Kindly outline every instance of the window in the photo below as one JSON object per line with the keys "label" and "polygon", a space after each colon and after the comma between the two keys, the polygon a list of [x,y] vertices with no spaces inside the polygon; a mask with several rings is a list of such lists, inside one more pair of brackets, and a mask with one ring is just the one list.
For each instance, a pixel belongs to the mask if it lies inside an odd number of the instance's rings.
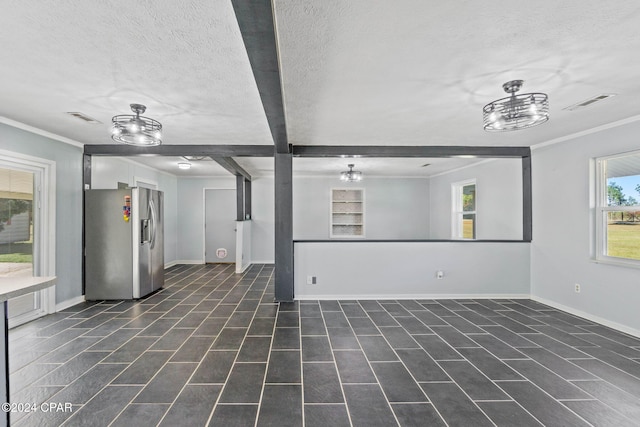
{"label": "window", "polygon": [[33,225],[34,173],[0,167],[0,276],[33,276]]}
{"label": "window", "polygon": [[331,223],[330,236],[333,238],[364,238],[364,189],[332,189],[331,198]]}
{"label": "window", "polygon": [[[55,188],[52,184],[55,180],[55,162],[6,151],[0,149],[0,221],[2,225],[0,233],[0,276],[36,275],[41,276],[55,276]],[[9,327],[13,327],[49,313],[55,312],[55,286],[44,290],[8,300]]]}
{"label": "window", "polygon": [[476,204],[477,202],[476,183],[475,179],[452,184],[453,215],[452,220],[452,239],[476,239],[477,219]]}
{"label": "window", "polygon": [[596,259],[599,260],[640,266],[640,152],[634,152],[596,159]]}

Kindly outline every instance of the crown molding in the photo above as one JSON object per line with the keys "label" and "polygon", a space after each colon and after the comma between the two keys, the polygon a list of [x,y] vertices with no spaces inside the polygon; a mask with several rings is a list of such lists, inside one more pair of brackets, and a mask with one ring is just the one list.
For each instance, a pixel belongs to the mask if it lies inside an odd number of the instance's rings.
{"label": "crown molding", "polygon": [[600,132],[606,130],[618,127],[635,122],[640,121],[640,115],[631,116],[631,117],[595,127],[582,131],[577,132],[557,138],[541,143],[533,145],[530,147],[532,151],[575,139],[584,136]]}
{"label": "crown molding", "polygon": [[0,115],[0,123],[8,125],[15,128],[27,131],[31,133],[46,137],[47,138],[55,140],[80,148],[84,148],[85,144],[69,138],[46,131],[5,117]]}

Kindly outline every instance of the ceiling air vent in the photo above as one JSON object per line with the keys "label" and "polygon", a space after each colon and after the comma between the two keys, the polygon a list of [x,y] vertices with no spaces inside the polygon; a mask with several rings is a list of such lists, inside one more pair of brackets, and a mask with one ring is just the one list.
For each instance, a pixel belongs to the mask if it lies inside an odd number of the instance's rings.
{"label": "ceiling air vent", "polygon": [[66,114],[84,121],[91,124],[100,124],[103,123],[91,117],[79,112],[66,112]]}
{"label": "ceiling air vent", "polygon": [[607,99],[611,97],[616,96],[616,94],[601,94],[564,108],[562,110],[573,111],[582,108],[586,107],[600,101]]}

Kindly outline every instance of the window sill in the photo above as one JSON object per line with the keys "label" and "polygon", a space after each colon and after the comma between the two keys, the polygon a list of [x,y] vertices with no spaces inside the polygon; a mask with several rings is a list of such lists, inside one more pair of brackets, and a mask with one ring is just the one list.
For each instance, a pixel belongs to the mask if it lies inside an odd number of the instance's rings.
{"label": "window sill", "polygon": [[363,236],[349,237],[332,236],[330,239],[294,239],[293,243],[324,243],[347,242],[372,243],[463,243],[467,244],[480,243],[531,243],[531,241],[521,240],[462,240],[440,239],[368,239]]}
{"label": "window sill", "polygon": [[591,262],[598,264],[612,265],[615,266],[631,268],[640,269],[640,260],[627,260],[616,258],[591,258]]}

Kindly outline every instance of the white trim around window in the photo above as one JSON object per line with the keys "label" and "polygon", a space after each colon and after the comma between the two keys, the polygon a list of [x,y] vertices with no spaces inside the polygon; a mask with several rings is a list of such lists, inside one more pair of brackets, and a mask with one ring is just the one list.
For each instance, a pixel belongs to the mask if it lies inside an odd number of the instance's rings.
{"label": "white trim around window", "polygon": [[[452,206],[451,229],[451,235],[452,239],[461,240],[472,240],[477,239],[477,186],[476,179],[472,179],[453,183],[451,184],[452,194]],[[474,210],[464,210],[463,201],[464,188],[470,186],[474,186]],[[473,237],[464,237],[464,216],[473,216]]]}
{"label": "white trim around window", "polygon": [[[640,210],[640,203],[626,204],[609,203],[608,184],[608,178],[612,173],[614,177],[625,176],[618,172],[608,173],[610,169],[620,169],[619,163],[624,164],[623,168],[628,169],[626,176],[632,176],[637,170],[637,175],[640,175],[640,151],[634,151],[594,159],[595,165],[595,178],[593,184],[595,213],[594,217],[595,243],[593,257],[594,262],[629,267],[640,268],[640,259],[629,258],[610,254],[609,239],[610,228],[609,219],[615,213],[621,213],[620,224],[624,223],[624,214],[629,215],[633,227],[637,227],[640,233],[640,222],[635,218]],[[616,166],[608,164],[612,161],[616,161]],[[630,194],[625,196],[634,196]]]}
{"label": "white trim around window", "polygon": [[[0,167],[21,170],[34,173],[35,192],[34,199],[34,214],[40,219],[34,223],[34,243],[37,237],[37,243],[34,247],[34,276],[56,276],[55,266],[56,224],[56,165],[55,161],[40,158],[10,151],[0,150]],[[39,292],[41,311],[30,316],[25,316],[19,319],[10,320],[10,326],[12,327],[30,320],[40,315],[56,312],[55,285]]]}

